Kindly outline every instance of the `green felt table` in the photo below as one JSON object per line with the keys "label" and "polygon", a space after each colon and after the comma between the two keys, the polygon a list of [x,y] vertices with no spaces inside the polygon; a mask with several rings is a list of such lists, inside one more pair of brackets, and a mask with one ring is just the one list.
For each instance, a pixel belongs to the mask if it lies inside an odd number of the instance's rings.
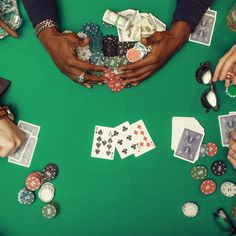
{"label": "green felt table", "polygon": [[[228,30],[225,20],[227,13],[235,2],[231,0],[215,1],[211,8],[218,12],[212,43],[210,47],[188,42],[168,63],[165,67],[139,86],[131,89],[126,89],[119,93],[112,93],[105,85],[88,90],[72,82],[58,70],[36,37],[21,2],[19,6],[23,19],[23,24],[19,31],[20,36],[18,40],[8,37],[0,41],[0,76],[13,81],[10,89],[1,100],[1,103],[10,105],[16,114],[17,120],[21,119],[41,126],[38,142],[30,169],[11,164],[3,159],[0,164],[0,236],[53,235],[109,236],[113,235],[134,236],[171,236],[180,235],[184,236],[195,235],[212,236],[225,235],[218,229],[211,214],[221,206],[229,213],[236,198],[226,198],[220,193],[219,186],[225,180],[235,180],[235,172],[226,159],[227,149],[221,146],[218,122],[218,115],[225,114],[236,109],[236,100],[226,96],[223,83],[217,84],[220,106],[219,112],[212,111],[206,114],[200,103],[200,96],[208,86],[202,86],[195,81],[194,74],[201,61],[209,60],[214,68],[219,58],[234,44],[236,35]],[[220,149],[216,157],[200,158],[196,164],[203,164],[210,170],[211,163],[215,160],[226,160],[228,172],[223,176],[217,177],[210,173],[208,177],[217,181],[217,191],[213,195],[205,196],[199,190],[200,183],[193,180],[190,175],[190,170],[194,165],[175,158],[171,149],[171,120],[173,116],[195,116],[206,130],[204,142],[215,142]],[[59,4],[61,25],[62,30],[69,29],[77,32],[85,21],[99,23],[104,34],[116,33],[115,29],[102,28],[102,16],[105,10],[109,8],[118,11],[130,8],[152,13],[170,26],[176,0],[116,1],[94,1],[60,0]],[[100,125],[114,127],[125,121],[132,123],[140,119],[143,119],[156,145],[156,149],[138,158],[129,157],[122,161],[116,152],[114,161],[91,158],[92,139],[95,125]],[[40,170],[50,161],[58,164],[60,172],[54,183],[56,187],[55,201],[60,205],[60,214],[51,221],[42,217],[41,210],[44,205],[38,198],[32,206],[21,206],[17,200],[17,193],[25,184],[25,178],[31,171]],[[198,216],[194,218],[188,218],[183,215],[181,208],[186,201],[194,201],[201,207]]]}

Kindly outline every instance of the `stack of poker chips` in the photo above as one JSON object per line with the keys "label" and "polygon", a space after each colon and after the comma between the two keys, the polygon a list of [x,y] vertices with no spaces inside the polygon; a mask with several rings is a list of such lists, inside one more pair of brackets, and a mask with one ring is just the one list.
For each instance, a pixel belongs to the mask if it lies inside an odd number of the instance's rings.
{"label": "stack of poker chips", "polygon": [[[151,47],[145,47],[142,43],[138,42],[119,42],[118,37],[114,35],[109,35],[103,36],[103,35],[98,25],[93,23],[86,23],[81,26],[80,32],[76,35],[83,39],[89,36],[90,40],[90,44],[83,47],[78,47],[76,51],[78,58],[83,61],[89,62],[95,65],[108,67],[109,73],[105,72],[107,75],[111,75],[111,77],[105,77],[112,83],[107,83],[108,87],[114,92],[120,92],[123,88],[129,86],[120,86],[120,79],[118,74],[117,68],[142,59],[151,51]],[[98,76],[104,76],[103,72],[95,71],[89,71],[88,73],[94,74]],[[71,31],[66,30],[64,33],[70,33]],[[117,83],[113,83],[117,79]],[[116,74],[117,76],[112,75]],[[112,84],[112,86],[108,85]],[[112,71],[112,73],[109,72]]]}
{"label": "stack of poker chips", "polygon": [[56,216],[56,215],[58,211],[58,205],[54,202],[52,202],[54,198],[55,194],[55,188],[51,181],[55,179],[55,178],[58,174],[59,170],[57,165],[53,163],[48,163],[41,172],[37,171],[31,173],[27,176],[26,181],[26,187],[20,190],[18,194],[18,200],[21,204],[26,205],[30,205],[34,202],[35,198],[35,196],[34,192],[38,189],[38,196],[41,201],[46,203],[48,204],[43,207],[42,212],[43,216],[48,219],[51,219]]}

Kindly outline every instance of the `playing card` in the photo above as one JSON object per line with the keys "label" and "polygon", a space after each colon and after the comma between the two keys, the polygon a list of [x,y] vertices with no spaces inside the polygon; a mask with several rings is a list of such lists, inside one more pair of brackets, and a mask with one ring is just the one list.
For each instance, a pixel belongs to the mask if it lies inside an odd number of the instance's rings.
{"label": "playing card", "polygon": [[218,117],[220,129],[220,133],[221,137],[222,146],[228,147],[230,138],[230,135],[233,130],[236,130],[236,114],[231,114],[229,115],[223,115]]}
{"label": "playing card", "polygon": [[8,158],[8,162],[22,166],[26,167],[30,167],[30,166],[35,149],[37,142],[38,138],[33,136],[31,136],[28,143],[27,144],[25,149],[20,160],[16,160],[11,158]]}
{"label": "playing card", "polygon": [[112,135],[113,135],[113,128],[101,126],[96,126],[95,128],[93,142],[91,154],[91,156],[95,158],[99,158],[103,159],[112,160],[114,159],[114,155],[115,147]]}
{"label": "playing card", "polygon": [[38,136],[40,129],[40,127],[36,125],[32,124],[29,123],[21,120],[18,122],[18,127],[23,129],[31,133],[33,137],[34,136]]}
{"label": "playing card", "polygon": [[216,11],[208,10],[203,16],[200,22],[193,33],[191,35],[190,33],[189,41],[205,45],[210,46],[214,29],[216,20]]}
{"label": "playing card", "polygon": [[114,139],[115,146],[121,158],[123,159],[133,154],[135,150],[136,152],[139,148],[138,141],[129,122],[127,121],[114,128],[113,137],[113,141]]}
{"label": "playing card", "polygon": [[150,151],[155,148],[155,145],[143,121],[141,120],[139,120],[131,125],[131,126],[136,137],[138,141],[139,147],[139,149],[134,152],[135,157],[137,157],[149,151]]}
{"label": "playing card", "polygon": [[198,159],[198,155],[202,142],[204,135],[203,133],[192,131],[194,130],[186,129],[185,127],[182,134],[178,145],[176,150],[174,154],[174,156],[186,161],[193,163]]}
{"label": "playing card", "polygon": [[31,135],[31,133],[21,128],[20,128],[23,132],[25,136],[25,139],[23,144],[12,154],[8,157],[8,161],[10,159],[19,161],[22,157],[23,154],[30,139]]}

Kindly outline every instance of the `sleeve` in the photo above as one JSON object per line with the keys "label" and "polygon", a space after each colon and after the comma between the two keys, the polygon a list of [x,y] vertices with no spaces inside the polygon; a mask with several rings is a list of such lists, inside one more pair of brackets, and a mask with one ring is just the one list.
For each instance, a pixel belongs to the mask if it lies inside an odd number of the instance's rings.
{"label": "sleeve", "polygon": [[43,21],[48,19],[57,22],[57,11],[56,0],[23,0],[23,3],[29,17],[34,27]]}
{"label": "sleeve", "polygon": [[10,81],[0,78],[0,96],[6,91],[10,84]]}
{"label": "sleeve", "polygon": [[177,5],[174,14],[173,19],[173,23],[177,21],[184,21],[188,23],[193,32],[200,21],[202,17],[206,11],[210,6],[212,4],[213,0],[177,0]]}

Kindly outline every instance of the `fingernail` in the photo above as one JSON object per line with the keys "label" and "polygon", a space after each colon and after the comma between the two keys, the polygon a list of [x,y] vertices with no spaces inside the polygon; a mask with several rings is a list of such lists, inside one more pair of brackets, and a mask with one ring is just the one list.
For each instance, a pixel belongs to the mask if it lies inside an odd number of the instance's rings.
{"label": "fingernail", "polygon": [[99,87],[100,86],[104,83],[98,83]]}
{"label": "fingernail", "polygon": [[91,85],[86,85],[86,86],[89,90],[91,87]]}

